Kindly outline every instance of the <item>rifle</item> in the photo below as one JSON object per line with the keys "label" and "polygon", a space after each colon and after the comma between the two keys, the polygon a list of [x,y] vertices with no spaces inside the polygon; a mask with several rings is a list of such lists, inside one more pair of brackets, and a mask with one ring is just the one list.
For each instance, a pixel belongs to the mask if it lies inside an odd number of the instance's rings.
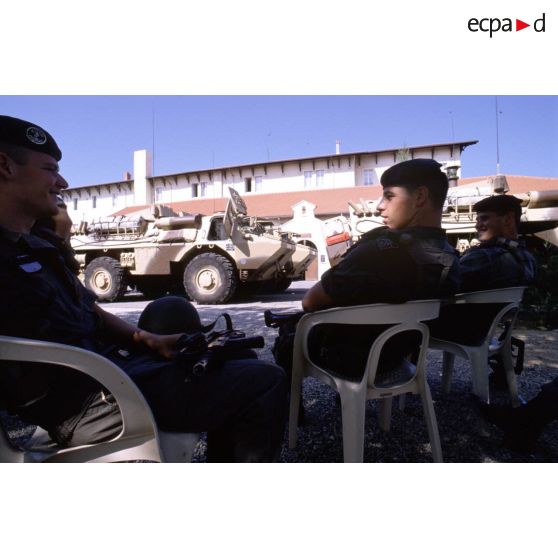
{"label": "rifle", "polygon": [[226,330],[222,331],[216,331],[206,334],[200,332],[182,335],[177,342],[177,359],[191,365],[190,373],[184,381],[191,381],[191,376],[200,377],[217,364],[225,360],[239,350],[264,347],[265,343],[263,336],[246,337],[246,333],[236,330]]}

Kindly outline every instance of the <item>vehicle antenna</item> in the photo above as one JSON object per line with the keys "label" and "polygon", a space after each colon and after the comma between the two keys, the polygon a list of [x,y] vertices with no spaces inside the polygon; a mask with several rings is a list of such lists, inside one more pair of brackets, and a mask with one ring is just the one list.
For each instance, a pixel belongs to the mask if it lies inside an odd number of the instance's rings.
{"label": "vehicle antenna", "polygon": [[495,96],[495,101],[496,123],[496,174],[500,176],[500,168],[499,147],[499,114],[501,114],[498,108],[498,96]]}

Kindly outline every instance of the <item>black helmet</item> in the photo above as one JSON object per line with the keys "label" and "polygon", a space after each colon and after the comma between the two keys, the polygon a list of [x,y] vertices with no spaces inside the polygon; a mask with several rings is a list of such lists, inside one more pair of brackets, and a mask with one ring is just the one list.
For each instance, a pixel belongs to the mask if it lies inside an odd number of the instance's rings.
{"label": "black helmet", "polygon": [[191,333],[201,332],[203,328],[197,311],[193,305],[185,299],[177,296],[166,296],[153,301],[146,306],[141,315],[138,322],[138,327],[152,333],[164,335],[168,334]]}

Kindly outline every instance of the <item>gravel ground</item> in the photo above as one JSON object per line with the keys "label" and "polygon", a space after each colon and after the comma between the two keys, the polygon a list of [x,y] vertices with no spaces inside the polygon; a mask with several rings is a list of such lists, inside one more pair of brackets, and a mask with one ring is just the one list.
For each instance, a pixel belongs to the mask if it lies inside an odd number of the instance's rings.
{"label": "gravel ground", "polygon": [[[439,427],[444,462],[553,462],[558,460],[558,421],[548,426],[533,454],[520,454],[507,449],[502,442],[502,433],[495,427],[485,424],[479,417],[475,400],[470,394],[470,375],[468,363],[456,358],[451,394],[444,396],[441,392],[441,352],[429,350],[427,371]],[[281,457],[282,462],[342,462],[342,436],[340,408],[334,390],[309,377],[304,382],[303,395],[306,412],[306,424],[299,428],[297,449],[287,449],[286,437]],[[400,412],[394,403],[391,430],[388,434],[380,431],[377,422],[375,401],[367,403],[364,462],[431,462],[430,446],[419,396],[407,396],[405,410]],[[300,281],[282,295],[269,295],[224,306],[197,306],[203,322],[209,322],[225,311],[231,314],[235,327],[255,335],[264,335],[267,347],[258,351],[261,359],[272,360],[271,347],[277,331],[264,327],[263,311],[268,308],[284,311],[300,309],[300,300],[310,283]],[[520,395],[527,400],[537,394],[541,386],[558,375],[558,331],[517,329],[515,335],[526,342],[524,372],[518,377]],[[106,309],[131,322],[136,322],[146,302],[137,297],[130,297],[130,302],[103,305]],[[205,462],[205,443],[203,437],[195,453],[194,462]],[[492,402],[507,402],[507,394],[492,391]],[[13,422],[14,434],[24,435],[26,431]]]}

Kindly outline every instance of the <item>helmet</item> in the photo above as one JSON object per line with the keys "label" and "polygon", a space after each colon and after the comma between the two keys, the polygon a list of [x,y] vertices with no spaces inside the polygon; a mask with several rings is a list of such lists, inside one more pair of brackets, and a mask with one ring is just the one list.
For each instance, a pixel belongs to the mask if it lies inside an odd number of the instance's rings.
{"label": "helmet", "polygon": [[193,333],[202,331],[202,325],[197,311],[193,305],[185,299],[177,296],[166,296],[151,302],[146,306],[141,315],[138,322],[138,327],[152,333],[161,334]]}

